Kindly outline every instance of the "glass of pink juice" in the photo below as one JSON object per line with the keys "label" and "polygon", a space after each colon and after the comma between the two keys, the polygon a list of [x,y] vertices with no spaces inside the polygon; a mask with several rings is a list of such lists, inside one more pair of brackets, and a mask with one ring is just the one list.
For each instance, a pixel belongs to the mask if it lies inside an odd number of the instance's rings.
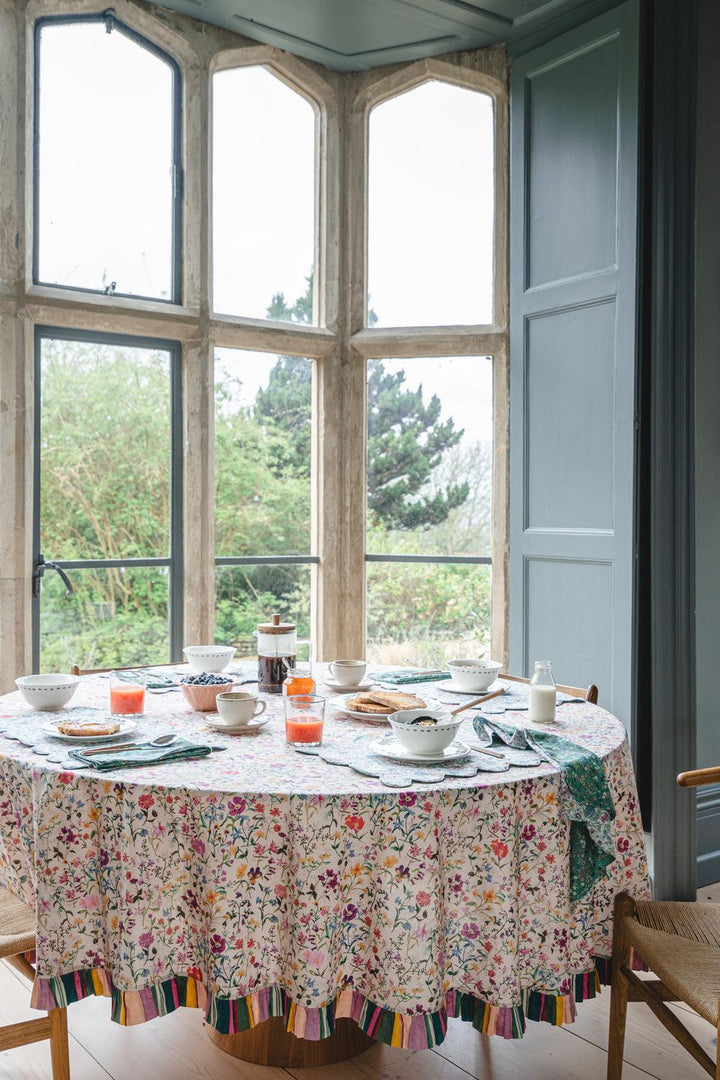
{"label": "glass of pink juice", "polygon": [[322,741],[325,703],[325,699],[319,696],[311,694],[300,694],[284,696],[286,740],[289,745],[297,746],[320,745]]}
{"label": "glass of pink juice", "polygon": [[144,713],[145,685],[127,682],[120,679],[116,676],[112,676],[110,684],[110,712],[114,715],[135,715]]}

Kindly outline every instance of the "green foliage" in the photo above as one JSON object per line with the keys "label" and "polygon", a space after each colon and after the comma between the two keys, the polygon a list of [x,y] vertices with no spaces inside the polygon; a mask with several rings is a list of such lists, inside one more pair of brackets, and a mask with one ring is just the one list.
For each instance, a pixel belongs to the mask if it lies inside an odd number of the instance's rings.
{"label": "green foliage", "polygon": [[[42,358],[42,549],[49,559],[161,557],[168,553],[170,509],[170,385],[167,353],[82,342],[46,341]],[[369,366],[369,550],[378,553],[486,553],[489,549],[491,463],[488,446],[468,447],[451,420],[443,420],[438,396],[425,400],[422,387],[408,390],[404,370],[390,372],[380,360]],[[308,554],[310,550],[310,469],[312,364],[304,358],[280,356],[252,405],[241,404],[241,380],[224,379],[216,384],[216,549],[219,556]],[[42,662],[43,669],[162,662],[167,659],[168,576],[163,569],[74,570],[75,597],[69,602],[54,575],[45,575],[41,608]],[[370,564],[368,621],[369,655],[374,661],[437,663],[469,637],[483,649],[489,624],[490,573],[479,566]],[[217,568],[216,640],[236,644],[246,655],[253,647],[252,630],[275,610],[298,624],[300,636],[309,636],[310,566],[259,565]],[[274,295],[267,316],[301,324],[312,321],[312,275],[304,295],[289,306],[282,294]]]}
{"label": "green foliage", "polygon": [[368,565],[368,654],[371,662],[404,663],[440,663],[451,656],[469,648],[477,655],[487,647],[490,621],[490,568],[485,565],[372,563]]}
{"label": "green foliage", "polygon": [[301,478],[307,483],[310,477],[311,461],[311,429],[312,365],[307,359],[282,355],[272,369],[267,387],[259,389],[255,399],[254,416],[263,423],[275,425],[287,438],[275,440],[271,457],[271,467],[276,474],[286,476],[288,472]]}
{"label": "green foliage", "polygon": [[[441,403],[436,394],[425,404],[422,385],[416,390],[407,389],[405,371],[387,372],[382,361],[368,362],[368,505],[373,521],[389,529],[411,530],[435,526],[446,520],[451,511],[464,503],[470,494],[467,480],[427,493],[427,486],[447,451],[458,445],[464,433],[456,428],[452,419],[441,421]],[[258,390],[254,411],[255,418],[275,425],[287,435],[287,443],[276,442],[271,459],[276,474],[298,473],[309,478],[310,470],[312,376],[307,360],[291,356],[281,356],[272,370],[267,388]],[[289,307],[282,293],[275,294],[266,312],[270,318],[309,323],[312,319],[313,278],[309,275],[305,294]],[[377,321],[375,313],[370,310],[369,325]]]}
{"label": "green foliage", "polygon": [[[254,410],[232,404],[238,389],[226,381],[216,384],[216,466],[216,550],[218,555],[235,556],[310,553],[310,493],[307,468],[292,455],[290,435],[277,423],[256,416]],[[284,460],[288,467],[280,467]]]}
{"label": "green foliage", "polygon": [[169,366],[167,354],[81,342],[45,341],[42,356],[42,461],[41,544],[52,557],[66,559],[165,556],[168,550],[170,495],[169,457],[170,425]]}
{"label": "green foliage", "polygon": [[370,361],[368,384],[368,506],[374,521],[392,529],[412,529],[437,525],[446,519],[451,510],[463,504],[469,495],[469,484],[465,481],[429,495],[424,493],[433,472],[440,464],[445,452],[458,445],[465,431],[455,429],[454,420],[440,421],[441,403],[436,394],[425,405],[422,384],[415,391],[405,388],[406,375],[403,369],[393,373],[386,372],[382,361]]}
{"label": "green foliage", "polygon": [[237,646],[241,655],[252,653],[254,642],[253,632],[259,623],[267,621],[269,613],[279,611],[284,620],[297,623],[299,638],[308,638],[310,631],[310,567],[301,565],[285,565],[276,567],[252,566],[218,568],[216,575],[216,641]]}

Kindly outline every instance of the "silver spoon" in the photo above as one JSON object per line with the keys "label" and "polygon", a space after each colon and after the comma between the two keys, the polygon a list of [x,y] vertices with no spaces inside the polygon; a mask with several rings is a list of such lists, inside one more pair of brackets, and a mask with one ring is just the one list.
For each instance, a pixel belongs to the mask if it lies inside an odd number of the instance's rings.
{"label": "silver spoon", "polygon": [[104,753],[111,751],[131,749],[143,749],[149,747],[158,747],[168,745],[177,740],[179,736],[175,733],[170,733],[158,736],[149,742],[141,743],[130,742],[122,743],[107,743],[100,747],[92,748],[85,751],[86,756],[91,754]]}

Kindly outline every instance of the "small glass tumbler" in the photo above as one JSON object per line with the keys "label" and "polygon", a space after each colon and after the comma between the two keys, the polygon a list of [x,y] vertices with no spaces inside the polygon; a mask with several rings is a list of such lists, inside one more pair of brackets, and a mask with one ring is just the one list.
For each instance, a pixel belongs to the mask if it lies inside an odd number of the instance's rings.
{"label": "small glass tumbler", "polygon": [[131,682],[121,679],[117,673],[113,672],[110,677],[110,713],[117,716],[138,715],[144,712],[145,695],[146,691],[144,680],[137,682]]}
{"label": "small glass tumbler", "polygon": [[297,746],[320,745],[322,740],[325,704],[325,698],[311,694],[296,694],[284,696],[286,741],[290,746]]}

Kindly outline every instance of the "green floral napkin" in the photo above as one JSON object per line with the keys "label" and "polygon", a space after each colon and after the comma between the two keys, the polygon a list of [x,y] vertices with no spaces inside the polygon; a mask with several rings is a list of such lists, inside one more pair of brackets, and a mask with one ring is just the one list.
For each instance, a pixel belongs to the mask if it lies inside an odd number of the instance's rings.
{"label": "green floral napkin", "polygon": [[427,671],[407,669],[394,670],[396,671],[371,672],[368,677],[374,682],[380,682],[395,685],[401,685],[426,682],[434,682],[451,678],[450,672]]}
{"label": "green floral napkin", "polygon": [[560,771],[562,794],[562,812],[570,821],[570,900],[574,902],[586,896],[605,875],[607,868],[615,859],[615,847],[611,826],[616,814],[602,761],[594,752],[555,734],[510,726],[479,716],[474,719],[475,730],[483,745],[491,745],[495,739],[504,744],[518,749],[533,748],[543,759],[552,763]]}
{"label": "green floral napkin", "polygon": [[81,762],[85,766],[101,771],[109,771],[113,769],[139,767],[205,757],[212,752],[213,746],[192,743],[184,739],[179,739],[168,746],[153,746],[147,745],[137,749],[123,751],[109,746],[100,753],[87,754],[89,748],[70,751],[70,756]]}

